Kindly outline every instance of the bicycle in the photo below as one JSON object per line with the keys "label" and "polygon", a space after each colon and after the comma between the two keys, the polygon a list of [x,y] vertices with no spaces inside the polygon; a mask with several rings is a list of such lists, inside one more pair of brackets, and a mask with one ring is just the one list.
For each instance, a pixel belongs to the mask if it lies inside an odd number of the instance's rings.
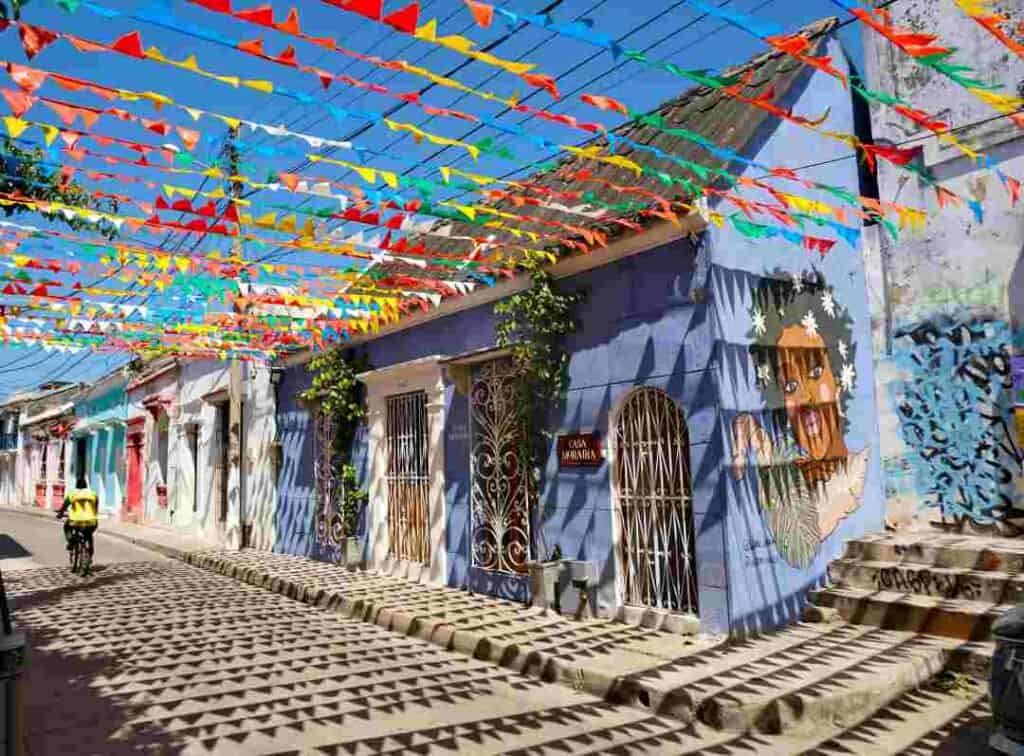
{"label": "bicycle", "polygon": [[[84,532],[79,528],[69,528],[69,560],[72,573],[85,577],[91,572],[93,552],[93,545],[86,537]],[[59,515],[57,519],[65,519]]]}

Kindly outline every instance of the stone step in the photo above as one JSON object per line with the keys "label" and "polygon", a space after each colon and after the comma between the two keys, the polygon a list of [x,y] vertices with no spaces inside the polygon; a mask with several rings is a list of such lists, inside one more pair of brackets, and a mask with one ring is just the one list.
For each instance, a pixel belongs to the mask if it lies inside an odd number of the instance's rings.
{"label": "stone step", "polygon": [[857,721],[840,716],[823,728],[817,744],[790,752],[820,756],[845,756],[868,753],[878,756],[932,756],[936,754],[989,754],[987,744],[989,732],[988,722],[987,685],[982,682],[940,676],[920,688],[907,692],[867,718]]}
{"label": "stone step", "polygon": [[918,564],[942,568],[963,569],[979,571],[997,571],[1012,574],[1024,574],[1024,539],[987,538],[975,536],[958,536],[943,534],[901,534],[883,533],[865,536],[848,542],[844,558],[848,560]]}
{"label": "stone step", "polygon": [[937,567],[915,563],[856,560],[841,558],[829,565],[829,573],[833,586],[842,587],[904,592],[950,599],[963,599],[1001,604],[1014,604],[1024,601],[1024,575],[997,571],[983,571],[960,568]]}
{"label": "stone step", "polygon": [[[850,721],[860,721],[897,697],[917,687],[950,666],[963,644],[955,640],[842,623],[831,625],[798,624],[774,634],[732,643],[728,648],[712,649],[683,661],[632,677],[629,682],[637,684],[638,700],[628,702],[648,707],[654,713],[702,723],[717,730],[799,736],[813,733],[840,713]],[[626,696],[629,686],[621,685],[620,692]]]}
{"label": "stone step", "polygon": [[922,633],[968,641],[986,641],[990,639],[991,624],[1010,606],[987,602],[952,599],[892,591],[883,591],[846,587],[834,587],[809,591],[810,600],[818,605],[837,609],[843,619],[849,622],[893,630]]}

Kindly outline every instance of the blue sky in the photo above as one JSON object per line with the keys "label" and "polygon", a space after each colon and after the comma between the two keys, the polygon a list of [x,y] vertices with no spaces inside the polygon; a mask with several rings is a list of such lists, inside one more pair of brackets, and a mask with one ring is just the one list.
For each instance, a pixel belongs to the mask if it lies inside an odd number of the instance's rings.
{"label": "blue sky", "polygon": [[[128,16],[154,17],[163,14],[234,40],[261,38],[272,56],[294,43],[299,61],[403,92],[418,90],[428,83],[419,77],[383,70],[265,28],[238,21],[185,2],[132,3],[121,0],[97,0],[95,4],[122,14],[112,18],[81,8],[70,14],[49,0],[30,0],[21,20],[107,44],[133,29],[141,32],[144,46],[155,46],[176,61],[195,53],[201,68],[221,74],[271,80],[276,86],[309,93],[317,102],[307,107],[289,99],[236,88],[148,60],[135,60],[109,53],[81,53],[61,39],[28,62],[13,28],[0,35],[0,55],[5,60],[121,88],[158,91],[183,104],[337,140],[351,140],[362,149],[366,164],[426,177],[441,164],[503,176],[526,163],[551,157],[530,144],[451,118],[430,118],[418,107],[406,105],[390,116],[447,137],[474,142],[491,135],[515,154],[513,160],[483,156],[475,165],[462,150],[437,148],[351,116],[340,121],[325,108],[326,102],[345,110],[388,111],[397,101],[335,83],[325,92],[316,77],[249,56],[224,46]],[[674,1],[563,0],[551,13],[558,22],[592,18],[595,29],[617,37],[622,45],[687,68],[718,70],[743,61],[765,49],[764,43]],[[685,81],[626,60],[614,60],[608,52],[527,26],[492,50],[494,55],[537,63],[538,70],[555,76],[565,97],[557,102],[541,91],[524,100],[531,105],[613,125],[618,121],[578,101],[579,92],[603,93],[623,100],[636,110],[646,110],[688,87]],[[468,85],[508,95],[528,89],[513,76],[316,1],[296,2],[304,32],[333,37],[339,44],[362,53],[405,60],[450,75]],[[48,353],[37,347],[0,348],[0,395],[55,379],[79,381],[93,380],[127,359],[124,355]],[[836,13],[829,0],[714,0],[715,4],[773,22],[793,31],[816,19]],[[423,0],[420,21],[436,16],[441,32],[466,34],[483,46],[509,33],[508,27],[498,20],[488,31],[478,28],[461,0]],[[304,144],[243,131],[245,171],[254,177],[297,166],[295,155],[268,156],[254,151],[261,145],[295,152]],[[224,124],[204,117],[194,124],[182,111],[169,109],[159,114],[147,104],[110,103],[138,114],[201,130],[205,138],[195,152],[198,159],[213,159],[227,131]],[[434,87],[421,98],[430,105],[496,116],[501,107],[442,87]],[[225,245],[216,238],[142,235],[121,237],[171,249],[209,251]],[[533,132],[567,145],[580,143],[586,134],[513,113],[501,118],[510,125],[522,121]],[[133,125],[102,117],[93,129],[99,133],[156,144],[166,141]],[[82,180],[86,186],[153,201],[156,192],[139,185],[112,185]],[[104,102],[46,84],[40,95],[86,105],[103,106]],[[840,32],[844,43],[859,68],[860,29],[850,24]],[[504,0],[495,4],[522,13],[537,13],[549,3],[536,0]],[[152,177],[156,174],[87,159],[79,167]],[[294,195],[263,192],[251,198],[257,203],[300,204]],[[59,125],[56,114],[38,104],[24,118]],[[319,164],[307,172],[358,183],[342,170]],[[32,214],[21,214],[9,220],[50,228],[50,224]],[[198,188],[201,178],[168,176],[169,183]],[[275,18],[283,20],[292,5],[273,0]],[[288,253],[248,249],[249,257],[275,253],[273,259],[288,261]],[[257,7],[254,0],[234,0],[235,9]],[[40,132],[32,129],[23,136],[32,143],[40,141]],[[53,248],[38,247],[38,255],[58,256]],[[406,3],[387,0],[388,13]],[[185,306],[181,300],[161,299],[168,306]],[[141,216],[141,210],[128,206],[124,212]],[[5,76],[0,87],[15,88]],[[356,161],[352,152],[335,156]],[[53,161],[69,160],[55,151]],[[116,147],[100,151],[123,155]]]}

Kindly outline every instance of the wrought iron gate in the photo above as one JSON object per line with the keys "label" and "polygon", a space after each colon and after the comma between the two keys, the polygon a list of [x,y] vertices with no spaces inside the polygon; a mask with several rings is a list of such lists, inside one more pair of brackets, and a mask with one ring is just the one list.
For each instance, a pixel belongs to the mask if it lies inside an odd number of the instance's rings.
{"label": "wrought iron gate", "polygon": [[338,483],[335,467],[334,443],[337,431],[335,419],[328,413],[317,411],[315,417],[315,454],[314,458],[315,504],[314,522],[316,542],[320,558],[335,560],[340,559],[340,547],[345,534],[339,499]]}
{"label": "wrought iron gate", "polygon": [[677,611],[697,612],[697,599],[692,524],[688,431],[683,415],[671,397],[656,388],[636,389],[626,400],[617,416],[613,433],[615,509],[619,536],[619,561],[623,582],[623,603]]}
{"label": "wrought iron gate", "polygon": [[418,391],[386,398],[386,415],[388,526],[391,555],[398,558],[428,564],[429,560],[429,521],[428,510],[429,488],[428,427],[425,391]]}
{"label": "wrought iron gate", "polygon": [[470,396],[472,439],[471,463],[472,467],[472,565],[483,569],[518,574],[526,573],[530,554],[530,498],[529,471],[520,453],[521,427],[515,409],[515,377],[513,364],[508,358],[485,362],[475,370]]}

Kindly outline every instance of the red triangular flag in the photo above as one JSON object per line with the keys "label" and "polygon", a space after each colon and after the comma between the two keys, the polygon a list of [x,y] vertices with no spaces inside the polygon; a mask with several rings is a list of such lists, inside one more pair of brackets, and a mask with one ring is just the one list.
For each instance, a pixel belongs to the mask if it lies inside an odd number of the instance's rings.
{"label": "red triangular flag", "polygon": [[222,215],[224,220],[236,223],[240,222],[236,206],[234,202],[229,202],[226,207]]}
{"label": "red triangular flag", "polygon": [[139,31],[133,31],[117,39],[110,47],[110,49],[129,56],[141,59],[145,58],[142,46],[141,37]]}
{"label": "red triangular flag", "polygon": [[242,41],[237,44],[238,49],[249,54],[251,54],[263,57],[265,54],[263,47],[263,43],[261,39],[257,38],[258,39]]}
{"label": "red triangular flag", "polygon": [[144,118],[140,118],[140,121],[145,128],[153,132],[162,136],[167,136],[170,132],[170,127],[168,123],[161,121],[157,121]]}
{"label": "red triangular flag", "polygon": [[217,209],[214,201],[210,199],[206,204],[195,210],[196,214],[206,217],[217,217]]}
{"label": "red triangular flag", "polygon": [[493,6],[476,0],[464,0],[479,27],[485,28],[489,28],[493,20],[494,12]]}
{"label": "red triangular flag", "polygon": [[339,6],[346,10],[359,14],[376,21],[380,21],[383,11],[383,0],[340,0]]}
{"label": "red triangular flag", "polygon": [[46,29],[22,23],[19,26],[19,33],[26,56],[31,59],[59,37],[59,35]]}
{"label": "red triangular flag", "polygon": [[232,14],[232,10],[230,0],[189,0],[202,7],[215,12]]}
{"label": "red triangular flag", "polygon": [[28,95],[23,92],[10,90],[3,88],[2,93],[15,117],[19,117],[26,112],[38,101],[36,97]]}
{"label": "red triangular flag", "polygon": [[[79,112],[77,108],[49,100],[44,100],[44,104],[56,113],[61,120],[66,125],[72,125]],[[67,141],[68,135],[62,133],[62,137]],[[73,138],[77,141],[77,135]]]}
{"label": "red triangular flag", "polygon": [[403,33],[412,34],[416,31],[420,10],[418,0],[415,0],[406,7],[392,13],[382,19],[384,23]]}
{"label": "red triangular flag", "polygon": [[45,81],[48,74],[45,72],[25,67],[12,63],[7,63],[7,69],[12,80],[24,91],[31,93],[37,90]]}
{"label": "red triangular flag", "polygon": [[282,64],[291,66],[295,68],[297,64],[296,59],[296,52],[294,47],[289,44],[281,54],[274,58],[274,60]]}
{"label": "red triangular flag", "polygon": [[560,94],[557,88],[554,77],[542,74],[533,74],[525,73],[520,75],[524,81],[532,86],[545,89],[554,99],[560,99]]}
{"label": "red triangular flag", "polygon": [[176,130],[182,142],[189,151],[193,150],[197,144],[201,135],[199,131],[180,126],[176,126]]}
{"label": "red triangular flag", "polygon": [[258,7],[233,13],[234,17],[243,20],[274,29],[273,8],[269,5],[258,6]]}
{"label": "red triangular flag", "polygon": [[154,205],[158,209],[170,209],[170,207],[162,195],[158,195]]}
{"label": "red triangular flag", "polygon": [[276,28],[281,31],[289,34],[296,35],[300,34],[299,15],[297,9],[293,7],[289,12],[288,16],[285,22],[276,25]]}

